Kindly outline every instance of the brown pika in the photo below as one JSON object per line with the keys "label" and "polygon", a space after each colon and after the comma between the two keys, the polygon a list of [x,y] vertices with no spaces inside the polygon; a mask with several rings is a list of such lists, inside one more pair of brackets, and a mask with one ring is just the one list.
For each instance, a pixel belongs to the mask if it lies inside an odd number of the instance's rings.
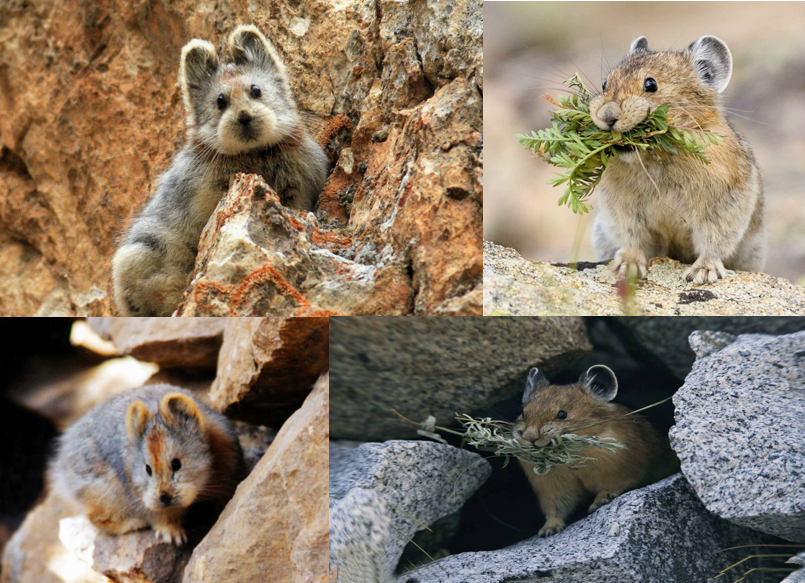
{"label": "brown pika", "polygon": [[163,540],[180,545],[188,541],[182,522],[190,506],[198,501],[211,501],[222,508],[232,496],[243,469],[242,452],[232,426],[225,417],[213,411],[187,391],[168,385],[154,385],[124,392],[95,407],[65,431],[59,440],[57,455],[50,467],[50,479],[53,490],[57,495],[76,504],[96,527],[109,533],[119,534],[151,526]]}
{"label": "brown pika", "polygon": [[578,454],[592,459],[575,469],[565,465],[553,466],[546,475],[537,475],[532,464],[520,462],[546,516],[545,524],[538,533],[542,538],[565,530],[567,518],[587,496],[596,496],[589,509],[590,514],[626,491],[655,482],[678,471],[679,463],[667,442],[662,439],[649,422],[637,415],[622,417],[632,411],[628,407],[610,402],[617,394],[618,382],[612,370],[602,365],[595,365],[582,374],[577,383],[564,386],[550,384],[537,367],[530,370],[523,398],[523,413],[517,420],[513,429],[514,438],[524,447],[543,447],[554,437],[568,432],[579,435],[615,438],[626,447],[613,453],[591,446]]}
{"label": "brown pika", "polygon": [[731,125],[721,104],[720,95],[727,87],[732,73],[732,56],[726,44],[715,36],[703,36],[682,51],[650,51],[645,36],[633,40],[628,56],[608,74],[598,95],[590,101],[590,113],[594,123],[603,130],[629,131],[645,119],[649,111],[667,103],[673,124],[693,130],[706,130],[723,137],[723,141],[705,149],[711,161],[708,165],[693,157],[656,150],[644,153],[625,148],[608,165],[597,188],[598,210],[593,231],[593,242],[599,260],[613,260],[612,268],[622,275],[632,274],[644,278],[647,274],[647,259],[656,256],[667,256],[692,265],[683,276],[696,284],[713,283],[726,275],[725,268],[748,271],[761,271],[765,261],[764,203],[760,173],[749,144]]}

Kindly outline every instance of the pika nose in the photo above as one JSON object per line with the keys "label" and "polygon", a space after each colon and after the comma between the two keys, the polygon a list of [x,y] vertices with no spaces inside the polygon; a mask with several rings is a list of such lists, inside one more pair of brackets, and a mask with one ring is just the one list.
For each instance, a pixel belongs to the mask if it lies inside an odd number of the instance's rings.
{"label": "pika nose", "polygon": [[160,502],[165,506],[169,505],[172,501],[172,497],[170,493],[166,492],[162,492],[159,497]]}
{"label": "pika nose", "polygon": [[598,116],[604,124],[605,124],[610,128],[618,121],[620,114],[620,109],[617,104],[613,102],[609,102],[601,107],[598,112]]}
{"label": "pika nose", "polygon": [[238,116],[238,122],[244,125],[248,125],[252,120],[253,119],[251,115],[245,111],[241,111]]}

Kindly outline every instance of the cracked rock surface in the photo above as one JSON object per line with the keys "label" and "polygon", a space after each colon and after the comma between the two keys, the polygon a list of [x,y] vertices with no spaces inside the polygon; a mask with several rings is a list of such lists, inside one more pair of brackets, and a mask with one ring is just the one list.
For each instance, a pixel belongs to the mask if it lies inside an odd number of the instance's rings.
{"label": "cracked rock surface", "polygon": [[383,443],[367,443],[356,447],[330,442],[329,490],[331,494],[329,538],[330,550],[330,567],[337,567],[339,574],[346,582],[391,581],[405,546],[415,533],[440,518],[456,512],[491,474],[491,466],[477,454],[443,444],[417,441],[390,441]]}
{"label": "cracked rock surface", "polygon": [[683,273],[689,267],[669,258],[655,258],[648,261],[648,278],[639,284],[633,296],[605,263],[579,262],[577,270],[564,265],[528,261],[514,250],[484,240],[483,309],[485,315],[499,316],[546,315],[596,315],[600,316],[635,315],[785,316],[805,314],[805,287],[796,285],[785,279],[759,273],[727,271],[727,277],[714,284],[695,286],[684,280]]}
{"label": "cracked rock surface", "polygon": [[676,423],[670,433],[672,446],[681,460],[682,472],[709,511],[735,524],[771,534],[793,542],[805,542],[805,387],[805,332],[778,336],[742,335],[724,347],[725,336],[713,338],[697,332],[691,336],[691,344],[697,348],[698,358],[681,389],[674,396]]}
{"label": "cracked rock surface", "polygon": [[[526,581],[533,583],[657,583],[704,581],[732,563],[733,554],[715,552],[733,545],[766,542],[764,535],[729,523],[707,512],[688,483],[680,473],[656,484],[621,495],[589,516],[568,526],[565,531],[547,538],[534,537],[498,551],[461,553],[438,561],[443,570],[433,565],[419,571],[415,577],[403,576],[396,579],[399,583],[466,583],[487,583],[491,581]],[[670,533],[684,533],[676,537]]]}

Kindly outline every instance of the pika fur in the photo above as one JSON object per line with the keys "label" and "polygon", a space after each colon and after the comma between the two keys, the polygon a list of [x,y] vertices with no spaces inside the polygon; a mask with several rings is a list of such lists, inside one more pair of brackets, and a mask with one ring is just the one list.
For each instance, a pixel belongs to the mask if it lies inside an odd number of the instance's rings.
{"label": "pika fur", "polygon": [[220,60],[212,43],[196,39],[185,45],[182,51],[179,77],[187,116],[187,143],[175,156],[168,170],[160,178],[153,196],[130,227],[113,259],[113,282],[115,301],[121,316],[168,316],[177,308],[194,266],[200,234],[216,206],[229,187],[231,177],[239,172],[260,174],[278,194],[285,206],[306,211],[312,211],[327,178],[328,160],[323,150],[307,133],[293,98],[285,66],[266,37],[255,26],[239,26],[228,38],[226,60]]}
{"label": "pika fur", "polygon": [[599,210],[593,230],[593,242],[599,260],[614,260],[611,268],[623,275],[634,274],[643,279],[647,274],[647,257],[666,255],[692,265],[683,276],[696,284],[713,283],[726,275],[725,268],[748,271],[761,271],[765,261],[764,201],[760,173],[748,142],[729,124],[718,95],[726,89],[732,73],[732,58],[726,43],[713,36],[703,36],[682,51],[650,52],[645,36],[634,39],[628,55],[606,78],[602,92],[590,101],[590,112],[594,123],[603,130],[628,131],[644,120],[648,111],[664,104],[670,104],[669,114],[676,124],[693,129],[704,129],[724,137],[723,141],[706,149],[711,164],[704,164],[695,158],[656,150],[649,153],[623,151],[608,165],[597,188]]}
{"label": "pika fur", "polygon": [[546,522],[538,533],[542,538],[560,532],[565,529],[567,519],[587,495],[596,495],[589,509],[590,514],[626,491],[655,482],[679,470],[679,462],[670,447],[646,420],[636,415],[623,418],[630,411],[627,407],[610,402],[617,395],[617,379],[612,370],[602,365],[595,365],[583,373],[576,384],[564,386],[552,385],[538,369],[531,368],[523,396],[524,411],[513,426],[513,436],[524,447],[541,447],[547,445],[553,437],[565,433],[602,437],[613,437],[627,447],[613,454],[592,446],[579,453],[583,456],[593,458],[577,469],[562,465],[552,467],[546,475],[535,475],[532,464],[520,462],[546,516]]}
{"label": "pika fur", "polygon": [[210,501],[222,507],[232,497],[243,469],[242,452],[233,429],[227,419],[196,399],[188,391],[168,385],[154,385],[124,392],[95,407],[69,428],[59,439],[57,454],[50,467],[50,481],[55,494],[77,504],[95,526],[107,532],[119,534],[151,526],[162,540],[180,545],[188,541],[182,522],[189,507],[196,501]]}

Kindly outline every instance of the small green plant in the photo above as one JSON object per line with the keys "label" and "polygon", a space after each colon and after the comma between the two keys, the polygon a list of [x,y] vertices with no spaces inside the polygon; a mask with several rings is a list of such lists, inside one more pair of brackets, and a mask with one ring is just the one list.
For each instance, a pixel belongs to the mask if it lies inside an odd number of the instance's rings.
{"label": "small green plant", "polygon": [[[787,558],[784,565],[780,567],[758,566],[751,568],[741,573],[740,577],[731,582],[736,583],[747,581],[749,576],[754,573],[762,574],[763,582],[767,581],[766,574],[777,573],[777,576],[772,575],[774,581],[782,583],[798,583],[805,580],[805,570],[799,571],[797,565],[805,565],[805,551],[792,557],[790,552],[782,553],[758,553],[749,555],[722,570],[713,579],[719,579],[728,575],[730,571],[739,567],[748,561],[756,559],[767,560],[773,560],[779,563],[782,559]],[[784,549],[805,547],[804,545],[762,544],[744,545],[722,549],[718,553],[744,548],[773,547]],[[786,574],[790,575],[781,581],[778,578]]]}
{"label": "small green plant", "polygon": [[624,133],[602,130],[594,124],[588,108],[592,95],[576,74],[564,83],[574,91],[569,97],[559,97],[559,101],[544,95],[544,99],[560,108],[552,112],[552,127],[527,135],[517,135],[520,144],[545,161],[565,171],[547,182],[554,186],[566,185],[564,193],[559,200],[559,206],[567,204],[576,214],[588,213],[591,207],[585,202],[601,179],[604,170],[611,160],[619,156],[619,148],[635,149],[639,153],[658,149],[673,154],[685,154],[693,156],[706,164],[710,161],[705,151],[708,144],[718,144],[724,137],[698,127],[678,125],[667,116],[671,105],[665,104],[648,112],[646,119],[631,130]]}

